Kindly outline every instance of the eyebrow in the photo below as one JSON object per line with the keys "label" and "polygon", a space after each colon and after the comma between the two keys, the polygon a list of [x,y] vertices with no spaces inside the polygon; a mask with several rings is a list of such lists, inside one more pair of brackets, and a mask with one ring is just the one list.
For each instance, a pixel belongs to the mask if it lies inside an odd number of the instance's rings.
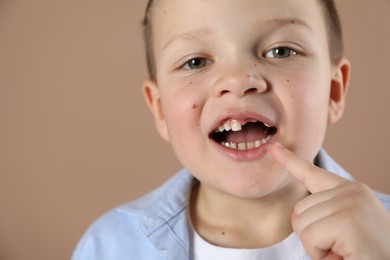
{"label": "eyebrow", "polygon": [[173,37],[169,40],[167,42],[163,47],[162,49],[164,50],[169,45],[177,40],[186,40],[190,41],[201,38],[208,35],[214,31],[210,28],[208,27],[204,27],[199,29],[198,29],[181,34]]}
{"label": "eyebrow", "polygon": [[304,21],[296,18],[278,18],[280,19],[275,19],[269,20],[265,22],[259,22],[259,26],[262,27],[270,26],[278,28],[290,25],[297,25],[305,27],[305,28],[311,32],[313,32],[313,28],[308,24]]}
{"label": "eyebrow", "polygon": [[[311,32],[313,31],[312,27],[305,22],[301,20],[294,18],[281,18],[279,19],[273,19],[266,21],[261,21],[258,23],[258,27],[262,27],[266,28],[268,27],[272,27],[272,29],[276,29],[287,26],[292,25],[297,25],[305,27],[305,28]],[[167,42],[163,47],[162,50],[166,49],[169,45],[177,40],[183,40],[192,41],[203,37],[209,35],[214,31],[212,28],[208,27],[203,27],[198,29],[181,34],[173,37],[169,40]]]}

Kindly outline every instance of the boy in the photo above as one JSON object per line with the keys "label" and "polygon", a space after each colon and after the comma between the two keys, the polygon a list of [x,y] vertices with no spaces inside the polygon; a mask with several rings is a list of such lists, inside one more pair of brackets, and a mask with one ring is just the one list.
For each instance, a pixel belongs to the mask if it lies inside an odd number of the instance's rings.
{"label": "boy", "polygon": [[171,143],[175,152],[185,169],[160,188],[142,198],[111,211],[96,222],[84,236],[74,254],[74,259],[310,259],[390,259],[390,215],[390,197],[375,193],[366,186],[356,182],[321,149],[327,126],[338,121],[344,109],[350,66],[348,60],[343,57],[340,26],[333,1],[319,0],[196,0],[190,1],[168,0],[154,0],[148,4],[145,25],[150,80],[145,81],[143,88],[147,102],[154,116],[157,129],[162,138]]}

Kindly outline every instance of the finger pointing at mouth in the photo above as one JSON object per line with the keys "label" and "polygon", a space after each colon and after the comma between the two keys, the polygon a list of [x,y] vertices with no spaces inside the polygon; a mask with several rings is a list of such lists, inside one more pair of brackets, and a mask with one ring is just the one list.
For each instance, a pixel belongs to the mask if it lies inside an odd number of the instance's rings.
{"label": "finger pointing at mouth", "polygon": [[305,185],[308,190],[312,193],[315,193],[335,188],[344,184],[349,181],[345,179],[322,169],[307,161],[301,158],[291,151],[282,146],[280,143],[276,143],[271,146],[270,151],[275,161],[282,165],[292,176]]}

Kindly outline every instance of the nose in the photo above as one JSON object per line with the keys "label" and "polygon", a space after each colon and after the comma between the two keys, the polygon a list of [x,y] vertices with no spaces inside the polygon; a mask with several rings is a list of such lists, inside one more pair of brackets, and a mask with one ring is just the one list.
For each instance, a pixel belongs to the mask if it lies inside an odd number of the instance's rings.
{"label": "nose", "polygon": [[262,76],[260,72],[253,70],[246,70],[241,68],[237,68],[232,70],[225,70],[221,75],[215,82],[215,96],[222,96],[230,93],[236,95],[237,97],[241,97],[250,93],[265,93],[268,89],[268,84],[264,77]]}

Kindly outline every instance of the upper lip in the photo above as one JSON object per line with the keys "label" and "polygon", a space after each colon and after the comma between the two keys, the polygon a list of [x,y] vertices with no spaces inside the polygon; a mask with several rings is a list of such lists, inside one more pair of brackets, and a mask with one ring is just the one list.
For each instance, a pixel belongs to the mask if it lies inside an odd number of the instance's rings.
{"label": "upper lip", "polygon": [[231,112],[223,115],[215,120],[210,131],[210,133],[212,133],[228,120],[233,119],[238,121],[242,123],[252,122],[256,122],[259,121],[271,127],[279,128],[277,126],[277,125],[276,121],[265,115],[256,112],[250,111],[242,111],[238,112]]}

